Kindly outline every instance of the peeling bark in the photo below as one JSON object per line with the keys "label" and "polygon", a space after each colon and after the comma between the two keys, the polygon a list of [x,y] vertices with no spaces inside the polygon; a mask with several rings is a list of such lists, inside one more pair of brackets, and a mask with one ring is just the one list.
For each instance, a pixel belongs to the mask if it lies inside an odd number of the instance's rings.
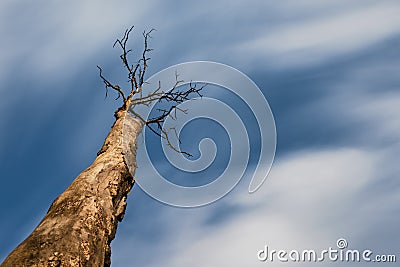
{"label": "peeling bark", "polygon": [[[68,188],[53,202],[45,216],[33,232],[16,248],[12,251],[1,265],[1,267],[38,266],[110,266],[111,262],[110,258],[111,254],[110,243],[114,239],[118,223],[124,216],[127,197],[134,183],[134,179],[131,174],[135,171],[127,169],[136,166],[136,139],[143,126],[126,111],[128,104],[115,112],[116,120],[95,160],[92,165],[78,175]],[[129,138],[123,138],[123,134],[129,136]]]}

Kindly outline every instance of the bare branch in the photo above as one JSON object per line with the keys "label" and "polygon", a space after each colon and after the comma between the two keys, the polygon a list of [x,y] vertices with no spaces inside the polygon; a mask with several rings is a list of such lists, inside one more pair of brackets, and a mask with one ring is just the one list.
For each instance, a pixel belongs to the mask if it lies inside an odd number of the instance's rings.
{"label": "bare branch", "polygon": [[151,59],[147,57],[147,53],[152,51],[153,49],[148,48],[148,39],[152,37],[151,36],[150,34],[155,30],[154,28],[147,32],[145,30],[142,35],[143,35],[144,39],[144,49],[143,51],[141,60],[143,64],[143,68],[141,70],[140,68],[139,77],[139,84],[140,88],[142,86],[144,81],[144,77],[147,67],[147,61]]}
{"label": "bare branch", "polygon": [[[186,113],[188,111],[177,107],[183,102],[191,99],[194,95],[202,97],[200,92],[204,88],[205,84],[198,88],[190,81],[188,90],[177,90],[185,82],[179,79],[178,73],[175,73],[175,83],[171,90],[165,91],[161,90],[161,83],[159,82],[158,87],[152,92],[145,96],[142,95],[142,87],[145,82],[145,76],[150,58],[147,54],[154,49],[149,48],[149,41],[151,34],[155,29],[142,33],[144,40],[144,46],[140,57],[135,64],[131,64],[128,57],[132,50],[127,48],[129,37],[134,27],[133,26],[125,30],[123,37],[115,41],[112,47],[118,46],[122,51],[120,58],[124,67],[128,73],[129,93],[127,97],[119,85],[109,82],[103,75],[102,68],[98,66],[100,73],[100,77],[105,85],[106,89],[106,97],[108,92],[108,87],[118,92],[118,98],[122,96],[124,104],[120,109],[130,109],[133,115],[135,116],[155,134],[166,140],[168,146],[177,152],[190,156],[192,155],[172,145],[170,138],[170,132],[174,133],[180,144],[181,142],[175,128],[165,129],[163,125],[168,116],[175,120],[180,112]],[[156,101],[167,107],[158,109],[159,114],[153,118],[147,119],[144,118],[133,109],[137,105],[144,105],[148,106]]]}
{"label": "bare branch", "polygon": [[[137,91],[138,85],[136,81],[136,71],[139,66],[137,64],[136,66],[130,65],[128,58],[128,54],[133,50],[131,49],[127,49],[127,44],[129,37],[130,34],[134,27],[133,25],[132,27],[126,30],[122,39],[117,39],[114,44],[113,46],[114,48],[116,44],[120,44],[119,45],[122,50],[122,54],[120,55],[120,59],[121,59],[125,68],[127,69],[128,73],[128,81],[130,84],[130,89],[131,93],[129,95],[133,92]],[[128,97],[130,100],[129,96]]]}
{"label": "bare branch", "polygon": [[[151,33],[156,30],[152,28],[149,32],[143,31],[144,43],[144,47],[139,60],[135,64],[131,64],[128,56],[132,51],[132,49],[128,49],[128,45],[129,37],[134,27],[134,25],[126,30],[125,31],[123,36],[120,40],[119,38],[114,42],[113,47],[118,46],[122,51],[120,58],[122,62],[124,67],[128,73],[129,93],[127,98],[120,87],[111,83],[103,77],[102,72],[100,76],[106,86],[106,96],[108,92],[108,88],[112,88],[118,92],[117,100],[122,95],[124,100],[124,106],[127,101],[131,101],[134,95],[140,91],[142,86],[144,83],[145,75],[150,58],[147,54],[153,50],[148,47],[149,43],[149,38],[151,38]],[[101,73],[102,69],[98,66]]]}
{"label": "bare branch", "polygon": [[106,98],[108,93],[108,88],[111,88],[117,91],[118,95],[116,99],[116,100],[120,98],[122,95],[122,97],[125,103],[126,99],[126,98],[124,93],[119,86],[115,84],[115,85],[110,82],[103,76],[102,72],[103,72],[101,67],[97,66],[97,67],[99,70],[99,75],[103,81],[104,85],[105,83],[106,93]]}
{"label": "bare branch", "polygon": [[[183,81],[178,79],[178,75],[176,73],[176,82],[173,88],[166,92],[158,92],[151,94],[146,97],[144,101],[154,101],[156,100],[160,103],[166,103],[169,107],[157,110],[161,113],[159,115],[144,121],[145,125],[148,127],[156,134],[167,141],[168,146],[177,152],[184,154],[188,156],[192,156],[192,155],[172,145],[170,138],[170,129],[165,129],[163,125],[168,116],[175,120],[178,112],[187,113],[187,110],[182,109],[178,107],[180,103],[190,99],[192,95],[196,95],[202,97],[201,90],[208,84],[203,84],[201,87],[197,88],[197,85],[190,82],[189,85],[189,89],[182,91],[177,90],[177,87],[185,81]],[[180,143],[178,136],[177,137]]]}

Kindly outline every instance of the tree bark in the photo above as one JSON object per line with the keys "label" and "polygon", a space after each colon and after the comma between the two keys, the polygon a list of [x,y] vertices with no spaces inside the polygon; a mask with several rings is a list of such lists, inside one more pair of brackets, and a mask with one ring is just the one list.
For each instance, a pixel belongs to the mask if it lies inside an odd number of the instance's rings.
{"label": "tree bark", "polygon": [[111,262],[110,258],[111,254],[110,243],[114,239],[118,223],[124,217],[127,196],[134,183],[133,173],[136,166],[136,139],[143,126],[127,112],[128,102],[124,106],[115,112],[116,120],[95,160],[92,165],[78,175],[68,188],[53,202],[44,218],[30,235],[16,248],[12,251],[1,265],[1,267],[38,266],[110,266]]}

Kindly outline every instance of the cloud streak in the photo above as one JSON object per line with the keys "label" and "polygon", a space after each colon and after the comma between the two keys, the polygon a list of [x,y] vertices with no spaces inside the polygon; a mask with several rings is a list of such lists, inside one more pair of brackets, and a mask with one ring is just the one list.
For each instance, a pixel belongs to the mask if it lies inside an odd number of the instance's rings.
{"label": "cloud streak", "polygon": [[397,15],[400,11],[400,5],[395,2],[381,2],[378,4],[370,4],[352,11],[345,10],[331,14],[323,14],[299,21],[276,26],[271,29],[267,29],[263,31],[256,37],[247,41],[237,45],[237,50],[238,54],[246,54],[250,51],[255,54],[263,58],[276,64],[275,67],[300,66],[307,66],[320,63],[331,59],[337,56],[344,56],[362,50],[399,34],[400,30],[398,26],[400,23],[400,19]]}
{"label": "cloud streak", "polygon": [[[395,207],[398,200],[399,190],[388,195],[371,198],[366,188],[380,179],[378,154],[356,149],[333,150],[303,151],[281,160],[275,165],[267,183],[261,191],[254,195],[247,195],[236,198],[236,205],[245,206],[244,212],[224,222],[223,226],[214,228],[202,225],[201,220],[195,221],[191,220],[191,235],[175,244],[175,255],[170,257],[170,261],[167,266],[203,266],[211,264],[217,266],[259,266],[256,253],[266,245],[274,249],[324,249],[330,246],[334,246],[337,239],[343,236],[348,240],[352,248],[364,246],[376,251],[380,251],[395,248],[396,240],[391,241],[383,246],[377,246],[374,241],[364,241],[364,238],[374,224],[381,223],[381,227],[396,230],[396,225],[382,222],[379,218],[372,218],[371,214],[378,214],[384,216]],[[384,213],[381,208],[383,204],[386,208]],[[299,263],[288,264],[296,267]],[[338,262],[336,266],[342,266]]]}

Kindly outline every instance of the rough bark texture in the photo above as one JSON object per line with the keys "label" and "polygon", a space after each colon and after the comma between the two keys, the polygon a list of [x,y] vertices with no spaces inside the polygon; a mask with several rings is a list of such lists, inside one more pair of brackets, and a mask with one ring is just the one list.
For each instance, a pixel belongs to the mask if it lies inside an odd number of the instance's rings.
{"label": "rough bark texture", "polygon": [[[134,179],[131,175],[128,168],[135,167],[136,139],[142,128],[141,124],[127,113],[126,109],[122,108],[115,113],[116,120],[93,164],[77,176],[68,188],[53,202],[45,216],[33,232],[6,258],[0,267],[39,266],[109,266],[111,253],[110,244],[114,238],[118,224],[123,218],[125,212],[127,196],[134,183]],[[129,135],[129,138],[123,138],[123,134]]]}

